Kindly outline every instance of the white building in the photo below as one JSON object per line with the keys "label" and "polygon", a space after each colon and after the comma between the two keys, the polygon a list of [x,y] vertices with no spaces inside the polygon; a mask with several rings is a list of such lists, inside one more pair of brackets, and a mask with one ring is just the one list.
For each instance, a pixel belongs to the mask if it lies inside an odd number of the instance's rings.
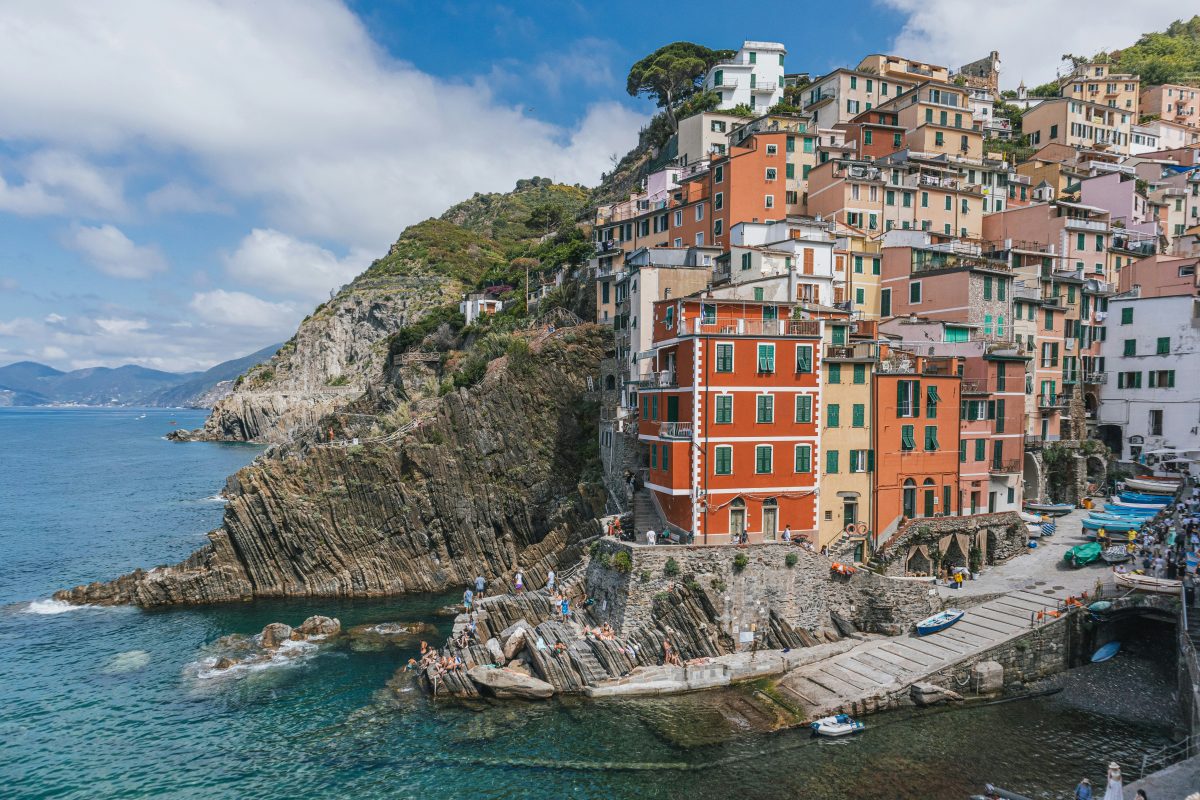
{"label": "white building", "polygon": [[1162,149],[1159,143],[1160,139],[1157,128],[1148,125],[1132,125],[1130,136],[1130,155],[1134,156]]}
{"label": "white building", "polygon": [[746,118],[718,112],[703,112],[679,121],[677,144],[677,154],[681,166],[704,161],[715,155],[725,155],[728,151],[730,133],[746,123]]}
{"label": "white building", "polygon": [[499,313],[503,308],[503,302],[495,298],[482,293],[473,293],[464,297],[460,304],[460,312],[464,316],[466,325],[471,325],[482,316],[489,316]]}
{"label": "white building", "polygon": [[743,104],[762,113],[783,99],[786,48],[783,44],[774,42],[745,41],[733,58],[715,65],[709,70],[704,82],[704,88],[718,93],[721,97],[718,109],[730,109]]}
{"label": "white building", "polygon": [[[775,279],[781,285],[782,293],[779,297],[783,302],[799,301],[827,306],[833,306],[833,252],[835,241],[828,224],[806,219],[793,219],[771,223],[740,223],[730,228],[730,255],[719,260],[714,276],[714,284],[739,284]],[[758,287],[765,292],[768,286],[759,282]]]}
{"label": "white building", "polygon": [[1200,447],[1200,325],[1200,300],[1192,296],[1137,297],[1135,291],[1110,299],[1101,362],[1106,375],[1102,389],[1098,425],[1099,434],[1115,449],[1119,438],[1121,460],[1138,460],[1143,453],[1166,448],[1188,450]]}
{"label": "white building", "polygon": [[[1149,121],[1143,125],[1136,126],[1135,130],[1140,129],[1157,137],[1157,150],[1170,150],[1193,146],[1200,143],[1200,129],[1175,122],[1158,119]],[[1138,153],[1135,149],[1134,154]]]}

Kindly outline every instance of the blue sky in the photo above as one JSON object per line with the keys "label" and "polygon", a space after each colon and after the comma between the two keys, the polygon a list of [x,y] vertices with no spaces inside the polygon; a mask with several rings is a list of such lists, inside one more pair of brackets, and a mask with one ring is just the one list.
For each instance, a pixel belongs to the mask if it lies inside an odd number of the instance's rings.
{"label": "blue sky", "polygon": [[[288,338],[303,315],[383,252],[404,227],[479,191],[502,191],[531,174],[591,185],[631,145],[653,108],[623,91],[628,65],[657,46],[680,39],[733,49],[745,38],[783,41],[789,47],[788,71],[824,72],[878,51],[896,52],[953,66],[1000,49],[1006,85],[1052,78],[1059,54],[1119,46],[1133,40],[1126,2],[1095,0],[1085,20],[1067,0],[999,0],[983,5],[944,0],[732,5],[726,3],[424,2],[412,0],[108,0],[65,0],[54,3],[8,3],[0,18],[0,326],[0,364],[28,358],[63,368],[130,363],[171,370],[195,370]],[[1182,13],[1173,1],[1147,0],[1138,5],[1138,29],[1158,29]]]}

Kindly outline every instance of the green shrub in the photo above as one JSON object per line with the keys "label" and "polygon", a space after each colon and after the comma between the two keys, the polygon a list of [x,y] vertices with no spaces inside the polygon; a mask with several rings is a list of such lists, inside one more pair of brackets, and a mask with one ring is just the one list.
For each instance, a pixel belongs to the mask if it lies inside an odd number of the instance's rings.
{"label": "green shrub", "polygon": [[622,550],[614,555],[612,559],[612,567],[617,571],[621,573],[626,574],[630,572],[632,568],[632,560],[630,554],[626,551]]}
{"label": "green shrub", "polygon": [[652,599],[656,602],[661,603],[666,602],[670,596],[668,592],[664,591],[655,594]]}
{"label": "green shrub", "polygon": [[698,592],[701,590],[701,586],[697,580],[690,579],[685,582],[687,589],[693,592]]}
{"label": "green shrub", "polygon": [[785,562],[786,566],[790,568],[795,566],[798,562],[798,555],[795,552],[789,553],[785,556]]}
{"label": "green shrub", "polygon": [[326,386],[337,387],[349,385],[349,377],[344,374],[331,377],[326,381]]}
{"label": "green shrub", "polygon": [[713,578],[710,582],[711,588],[718,592],[724,592],[727,587],[726,582],[719,578]]}
{"label": "green shrub", "polygon": [[748,556],[744,553],[738,553],[733,560],[733,567],[736,572],[740,572],[745,569],[749,561]]}
{"label": "green shrub", "polygon": [[668,558],[664,566],[664,575],[671,577],[677,576],[680,572],[680,567],[677,561],[673,558]]}
{"label": "green shrub", "polygon": [[639,573],[639,580],[644,583],[648,583],[651,579],[651,575],[649,571],[644,570]]}

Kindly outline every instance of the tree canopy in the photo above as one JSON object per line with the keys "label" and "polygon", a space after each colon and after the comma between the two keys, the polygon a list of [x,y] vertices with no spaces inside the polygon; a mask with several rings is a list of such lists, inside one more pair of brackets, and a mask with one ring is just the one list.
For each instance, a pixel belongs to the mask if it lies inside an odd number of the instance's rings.
{"label": "tree canopy", "polygon": [[632,96],[645,95],[654,100],[664,111],[673,132],[677,127],[676,107],[699,89],[709,68],[718,62],[734,55],[732,50],[715,50],[690,42],[675,42],[662,47],[638,61],[631,67],[627,80],[627,93]]}
{"label": "tree canopy", "polygon": [[1116,60],[1122,71],[1140,75],[1143,85],[1200,81],[1200,14],[1186,21],[1177,20],[1167,27],[1166,32],[1145,33],[1133,46],[1121,50]]}

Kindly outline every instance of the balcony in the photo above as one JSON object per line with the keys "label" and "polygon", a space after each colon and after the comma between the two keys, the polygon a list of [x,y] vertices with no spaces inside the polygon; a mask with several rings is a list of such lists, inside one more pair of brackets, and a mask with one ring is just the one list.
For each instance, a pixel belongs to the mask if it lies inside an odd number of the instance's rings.
{"label": "balcony", "polygon": [[729,319],[702,319],[680,320],[678,335],[779,336],[816,338],[820,336],[820,323],[816,320],[751,320],[739,318]]}
{"label": "balcony", "polygon": [[1059,394],[1039,394],[1037,400],[1038,408],[1048,410],[1065,408],[1069,402],[1069,396],[1064,393]]}
{"label": "balcony", "polygon": [[693,432],[693,427],[691,422],[666,421],[659,424],[659,437],[668,439],[691,440]]}
{"label": "balcony", "polygon": [[632,382],[638,389],[673,388],[677,387],[677,380],[675,372],[672,370],[665,371],[643,375],[637,380]]}
{"label": "balcony", "polygon": [[1100,385],[1107,383],[1107,372],[1093,372],[1083,374],[1083,384]]}
{"label": "balcony", "polygon": [[825,349],[825,359],[835,361],[874,361],[878,355],[878,346],[872,342],[864,342],[850,345],[828,345]]}
{"label": "balcony", "polygon": [[1065,226],[1067,230],[1071,230],[1090,231],[1100,233],[1107,233],[1109,230],[1109,224],[1105,222],[1068,217],[1065,221]]}
{"label": "balcony", "polygon": [[777,83],[773,82],[757,81],[750,87],[751,93],[773,93],[777,87]]}
{"label": "balcony", "polygon": [[990,474],[999,475],[1021,474],[1022,470],[1022,463],[1020,459],[1005,459],[1000,461],[992,461],[989,465],[988,470]]}
{"label": "balcony", "polygon": [[967,379],[963,378],[961,382],[960,389],[962,395],[985,395],[990,393],[985,379]]}
{"label": "balcony", "polygon": [[931,271],[966,269],[981,269],[995,272],[1012,273],[1012,268],[1007,262],[978,256],[938,250],[912,249],[911,272],[914,274]]}

